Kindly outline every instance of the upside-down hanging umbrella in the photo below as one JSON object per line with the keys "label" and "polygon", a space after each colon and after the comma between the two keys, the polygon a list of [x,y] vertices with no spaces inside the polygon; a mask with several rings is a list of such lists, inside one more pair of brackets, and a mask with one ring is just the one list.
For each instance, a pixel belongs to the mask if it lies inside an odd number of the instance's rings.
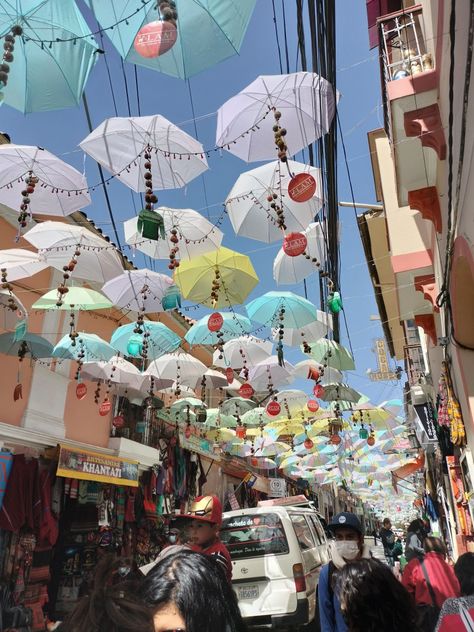
{"label": "upside-down hanging umbrella", "polygon": [[241,304],[247,297],[257,284],[259,280],[249,257],[224,247],[184,262],[175,270],[174,279],[181,291],[184,298],[216,308]]}
{"label": "upside-down hanging umbrella", "polygon": [[109,361],[116,353],[110,344],[95,334],[81,332],[76,340],[72,340],[67,333],[55,346],[52,355],[53,357],[63,359],[78,360],[83,353],[84,355],[82,359],[83,362],[103,361]]}
{"label": "upside-down hanging umbrella", "polygon": [[205,404],[199,399],[192,397],[183,397],[178,399],[171,404],[170,409],[171,412],[182,411],[188,409],[202,408],[206,408],[206,404]]}
{"label": "upside-down hanging umbrella", "polygon": [[[154,190],[173,189],[182,187],[208,169],[207,160],[202,146],[199,142],[165,118],[159,115],[138,117],[118,117],[106,119],[79,144],[81,148],[108,171],[113,174],[120,174],[120,181],[136,192],[144,192],[147,188],[145,184],[145,174],[150,172]],[[148,151],[152,155],[150,160],[144,156]],[[146,166],[150,161],[151,167]]]}
{"label": "upside-down hanging umbrella", "polygon": [[274,159],[276,154],[273,128],[275,121],[272,110],[281,112],[280,125],[287,130],[285,141],[288,147],[288,156],[293,156],[329,131],[334,115],[338,95],[328,81],[313,73],[307,72],[298,72],[294,74],[261,76],[219,108],[217,122],[216,143],[247,162],[269,160]]}
{"label": "upside-down hanging umbrella", "polygon": [[[160,55],[158,53],[168,32],[161,34],[163,23],[157,26],[157,21],[162,20],[159,9],[165,3],[145,2],[137,8],[137,4],[132,0],[86,0],[103,28],[116,24],[112,30],[107,30],[107,34],[120,54],[126,61],[184,79],[192,76],[239,52],[250,19],[257,0],[220,0],[213,2],[206,0],[175,0],[177,20],[167,28],[172,32],[171,40],[175,44]],[[134,44],[137,36],[146,39],[147,56],[140,55]]]}
{"label": "upside-down hanging umbrella", "polygon": [[224,400],[219,408],[224,414],[233,415],[241,415],[257,406],[257,403],[250,399],[239,397],[235,397]]}
{"label": "upside-down hanging umbrella", "polygon": [[22,325],[26,328],[26,325],[28,317],[28,312],[16,295],[6,289],[0,289],[0,328],[4,330],[13,331]]}
{"label": "upside-down hanging umbrella", "polygon": [[305,410],[308,399],[307,395],[304,391],[293,389],[287,389],[279,391],[275,396],[275,399],[281,406],[283,413],[294,415],[302,410]]}
{"label": "upside-down hanging umbrella", "polygon": [[[277,224],[277,216],[275,212],[267,198],[275,192],[280,196],[284,213],[285,222],[288,231],[304,232],[312,221],[313,222],[322,205],[322,191],[320,169],[289,160],[286,166],[278,160],[244,173],[240,175],[226,199],[225,203],[234,231],[238,235],[269,243],[282,239],[284,235]],[[307,202],[297,202],[292,200],[288,193],[288,186],[292,175],[308,173],[313,177],[316,183],[316,189],[314,194]]]}
{"label": "upside-down hanging umbrella", "polygon": [[[0,202],[20,213],[20,218],[38,214],[53,216],[66,216],[90,204],[91,199],[87,189],[87,182],[85,176],[68,164],[45,149],[35,146],[6,144],[0,146]],[[33,184],[26,181],[33,179]],[[26,206],[27,210],[23,209],[22,205]]]}
{"label": "upside-down hanging umbrella", "polygon": [[207,409],[206,425],[209,427],[215,428],[219,427],[234,428],[237,426],[237,419],[232,415],[227,415],[223,413],[217,408]]}
{"label": "upside-down hanging umbrella", "polygon": [[[228,381],[225,375],[219,371],[212,369],[207,369],[198,383],[202,385],[202,379],[206,380],[205,381],[205,387],[213,389],[221,388],[229,386]],[[238,387],[240,388],[240,382]]]}
{"label": "upside-down hanging umbrella", "polygon": [[[145,236],[144,228],[137,216],[124,222],[124,230],[126,243],[154,259],[168,259],[171,248],[179,248],[176,257],[183,261],[204,253],[216,250],[220,247],[223,237],[222,231],[199,213],[191,209],[175,209],[164,207],[157,207],[152,213],[156,215],[156,219],[162,226],[162,235],[157,239],[150,239]],[[174,238],[171,231],[176,231]]]}
{"label": "upside-down hanging umbrella", "polygon": [[322,364],[326,364],[330,367],[342,371],[355,369],[355,365],[354,360],[350,352],[343,346],[333,340],[325,339],[321,339],[321,340],[314,342],[309,345],[311,349],[311,357]]}
{"label": "upside-down hanging umbrella", "polygon": [[163,311],[162,300],[167,290],[173,283],[171,278],[163,274],[145,268],[138,270],[127,270],[122,272],[122,274],[107,281],[102,288],[102,292],[118,307],[123,308],[142,313],[154,313]]}
{"label": "upside-down hanging umbrella", "polygon": [[217,332],[209,329],[209,321],[213,318],[213,314],[204,316],[192,325],[185,335],[185,340],[191,345],[203,344],[204,345],[215,345],[220,340],[225,342],[238,336],[250,332],[252,325],[248,318],[239,314],[232,312],[224,312],[220,314],[222,318],[223,323]]}
{"label": "upside-down hanging umbrella", "polygon": [[219,351],[215,352],[213,358],[214,365],[222,368],[229,367],[236,369],[244,368],[244,365],[250,366],[254,365],[263,360],[271,355],[273,346],[271,342],[262,340],[251,336],[240,336],[225,343],[223,347],[223,358],[219,358]]}
{"label": "upside-down hanging umbrella", "polygon": [[284,384],[290,384],[294,379],[293,374],[294,366],[285,360],[281,366],[278,356],[272,356],[263,360],[250,368],[248,378],[249,381],[255,390],[267,390],[269,382],[275,387]]}
{"label": "upside-down hanging umbrella", "polygon": [[[332,329],[332,320],[331,315],[320,310],[315,310],[314,321],[304,326],[296,328],[292,328],[285,325],[283,335],[283,343],[289,346],[300,346],[303,341],[311,342],[316,341],[327,335]],[[278,328],[273,328],[272,333],[274,340],[278,340],[279,335]]]}
{"label": "upside-down hanging umbrella", "polygon": [[18,248],[0,250],[0,269],[5,269],[7,274],[7,281],[13,281],[30,277],[47,268],[48,264],[35,252]]}
{"label": "upside-down hanging umbrella", "polygon": [[25,354],[30,355],[33,359],[40,358],[51,358],[53,355],[53,345],[43,337],[28,332],[24,333],[21,339],[17,340],[14,332],[9,332],[0,334],[0,353],[16,356],[19,355],[20,350],[24,350]]}
{"label": "upside-down hanging umbrella", "polygon": [[200,360],[182,351],[166,354],[155,360],[148,367],[144,374],[153,376],[159,379],[176,381],[180,385],[182,384],[193,388],[205,372],[207,368]]}
{"label": "upside-down hanging umbrella", "polygon": [[58,294],[57,290],[51,290],[39,298],[32,306],[33,309],[43,310],[58,309],[65,311],[83,311],[105,309],[109,309],[113,307],[113,303],[100,293],[89,288],[83,287],[70,287],[68,292],[62,297],[62,305],[58,306]]}
{"label": "upside-down hanging umbrella", "polygon": [[[62,271],[71,261],[75,261],[73,268],[69,273],[72,278],[81,278],[102,283],[121,274],[123,268],[118,252],[114,246],[88,228],[57,221],[45,221],[34,226],[23,235],[24,239],[38,249],[40,258],[48,265]],[[78,251],[81,255],[75,255]]]}
{"label": "upside-down hanging umbrella", "polygon": [[324,225],[318,222],[312,222],[302,233],[307,241],[307,245],[303,255],[291,256],[287,254],[282,246],[275,258],[273,266],[273,277],[277,284],[281,285],[299,283],[312,274],[324,269],[327,257],[327,238],[325,235]]}
{"label": "upside-down hanging umbrella", "polygon": [[296,435],[304,433],[305,429],[303,425],[296,421],[288,419],[284,419],[271,422],[266,425],[264,430],[264,434],[276,437],[287,435]]}
{"label": "upside-down hanging umbrella", "polygon": [[3,0],[0,4],[0,36],[15,34],[13,59],[8,61],[9,67],[6,84],[2,90],[2,98],[5,103],[24,113],[54,110],[78,105],[90,72],[97,58],[98,48],[87,24],[74,1],[54,0]]}
{"label": "upside-down hanging umbrella", "polygon": [[246,426],[250,427],[254,427],[263,426],[270,421],[270,417],[266,413],[266,408],[258,406],[258,407],[252,409],[245,412],[241,417],[241,422]]}
{"label": "upside-down hanging umbrella", "polygon": [[144,379],[139,370],[130,362],[119,356],[114,356],[108,361],[85,362],[81,369],[81,378],[105,382],[109,380],[114,384],[124,385],[138,391],[143,387]]}
{"label": "upside-down hanging umbrella", "polygon": [[319,381],[320,381],[322,385],[334,382],[341,382],[343,378],[342,372],[330,367],[323,367],[318,361],[311,359],[306,359],[295,364],[295,377],[307,379],[311,379],[310,372],[313,371],[317,371],[320,375]]}
{"label": "upside-down hanging umbrella", "polygon": [[343,383],[325,384],[323,394],[319,397],[324,401],[333,401],[337,402],[340,400],[357,403],[363,395],[346,384]]}
{"label": "upside-down hanging umbrella", "polygon": [[[148,359],[154,360],[177,349],[181,343],[181,339],[170,329],[162,323],[153,321],[144,321],[141,327],[144,333],[148,333],[147,340],[148,343],[147,354]],[[119,327],[113,332],[110,342],[111,346],[117,351],[127,356],[134,357],[141,357],[143,349],[143,334],[135,333],[136,323],[130,323]]]}

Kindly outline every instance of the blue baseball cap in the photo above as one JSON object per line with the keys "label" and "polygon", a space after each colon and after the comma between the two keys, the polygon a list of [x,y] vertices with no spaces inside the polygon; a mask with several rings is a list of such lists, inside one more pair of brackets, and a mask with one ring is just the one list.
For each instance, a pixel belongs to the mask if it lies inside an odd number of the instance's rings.
{"label": "blue baseball cap", "polygon": [[328,525],[328,529],[334,532],[339,528],[351,528],[363,536],[363,531],[361,523],[359,519],[355,514],[348,512],[342,512],[337,514],[336,514]]}

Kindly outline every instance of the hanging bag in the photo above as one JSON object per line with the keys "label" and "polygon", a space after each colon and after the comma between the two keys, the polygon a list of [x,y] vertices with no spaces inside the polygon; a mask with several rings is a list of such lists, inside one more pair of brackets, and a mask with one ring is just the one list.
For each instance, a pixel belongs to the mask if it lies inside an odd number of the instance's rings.
{"label": "hanging bag", "polygon": [[435,594],[432,586],[424,560],[420,559],[420,564],[427,586],[432,604],[423,604],[417,605],[420,629],[424,632],[433,632],[436,627],[440,611],[440,608],[437,606]]}

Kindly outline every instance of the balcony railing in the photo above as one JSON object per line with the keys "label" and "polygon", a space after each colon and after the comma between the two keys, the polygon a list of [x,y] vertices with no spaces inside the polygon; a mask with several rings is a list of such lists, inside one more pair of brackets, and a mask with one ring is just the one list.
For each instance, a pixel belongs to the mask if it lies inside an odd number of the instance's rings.
{"label": "balcony railing", "polygon": [[425,376],[425,363],[422,348],[420,344],[409,344],[404,347],[405,355],[405,369],[408,376],[408,382],[411,387],[422,383]]}

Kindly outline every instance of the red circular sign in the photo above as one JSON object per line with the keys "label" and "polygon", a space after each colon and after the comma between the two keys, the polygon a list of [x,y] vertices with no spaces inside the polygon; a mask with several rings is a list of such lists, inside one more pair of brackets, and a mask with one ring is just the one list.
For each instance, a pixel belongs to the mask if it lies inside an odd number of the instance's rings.
{"label": "red circular sign", "polygon": [[266,408],[266,411],[267,415],[271,416],[275,416],[279,415],[281,411],[281,407],[279,403],[276,401],[273,401],[269,402]]}
{"label": "red circular sign", "polygon": [[253,396],[254,392],[254,390],[250,384],[246,383],[240,387],[239,392],[240,396],[243,398],[249,399]]}
{"label": "red circular sign", "polygon": [[285,236],[282,247],[283,247],[283,250],[287,256],[294,257],[301,255],[305,251],[307,247],[307,240],[306,236],[302,233],[297,232],[293,232]]}
{"label": "red circular sign", "polygon": [[184,433],[185,438],[189,439],[191,435],[191,428],[190,426],[186,426]]}
{"label": "red circular sign", "polygon": [[229,385],[232,384],[232,383],[234,379],[234,373],[233,369],[229,367],[229,368],[226,369],[225,374]]}
{"label": "red circular sign", "polygon": [[105,416],[109,414],[111,410],[112,406],[111,402],[108,400],[104,400],[99,407],[99,413],[101,416]]}
{"label": "red circular sign", "polygon": [[113,418],[112,425],[116,428],[120,428],[124,427],[125,423],[125,420],[123,416],[121,415],[119,415]]}
{"label": "red circular sign", "polygon": [[288,193],[290,198],[295,202],[307,202],[313,197],[316,191],[316,181],[312,175],[308,173],[301,173],[294,176],[290,181],[288,187]]}
{"label": "red circular sign", "polygon": [[367,444],[370,446],[373,446],[375,443],[375,439],[372,435],[370,436],[369,436],[367,440]]}
{"label": "red circular sign", "polygon": [[308,450],[312,449],[314,445],[313,441],[309,438],[309,437],[305,439],[304,443],[304,447]]}
{"label": "red circular sign", "polygon": [[81,400],[86,396],[87,392],[87,386],[83,383],[81,383],[76,385],[76,397],[80,400]]}
{"label": "red circular sign", "polygon": [[317,412],[319,408],[320,407],[318,402],[315,400],[308,400],[307,405],[308,410],[311,412]]}
{"label": "red circular sign", "polygon": [[316,384],[313,389],[313,394],[314,392],[315,397],[320,398],[324,395],[324,389],[322,385],[320,384]]}
{"label": "red circular sign", "polygon": [[208,320],[207,326],[208,326],[209,331],[214,332],[215,332],[219,331],[222,327],[224,323],[224,321],[223,317],[220,313],[216,312],[216,313],[211,314]]}
{"label": "red circular sign", "polygon": [[239,438],[244,439],[246,436],[246,428],[243,426],[237,426],[236,431],[236,436]]}
{"label": "red circular sign", "polygon": [[308,379],[313,379],[311,380],[317,381],[320,377],[320,372],[314,367],[310,367],[308,373]]}
{"label": "red circular sign", "polygon": [[157,57],[165,53],[173,47],[177,40],[178,33],[176,28],[172,23],[161,21],[154,21],[143,26],[138,32],[134,41],[134,47],[137,53],[143,57],[148,58],[152,58]]}
{"label": "red circular sign", "polygon": [[336,433],[330,436],[330,443],[335,445],[339,445],[340,444],[342,440],[340,435]]}

